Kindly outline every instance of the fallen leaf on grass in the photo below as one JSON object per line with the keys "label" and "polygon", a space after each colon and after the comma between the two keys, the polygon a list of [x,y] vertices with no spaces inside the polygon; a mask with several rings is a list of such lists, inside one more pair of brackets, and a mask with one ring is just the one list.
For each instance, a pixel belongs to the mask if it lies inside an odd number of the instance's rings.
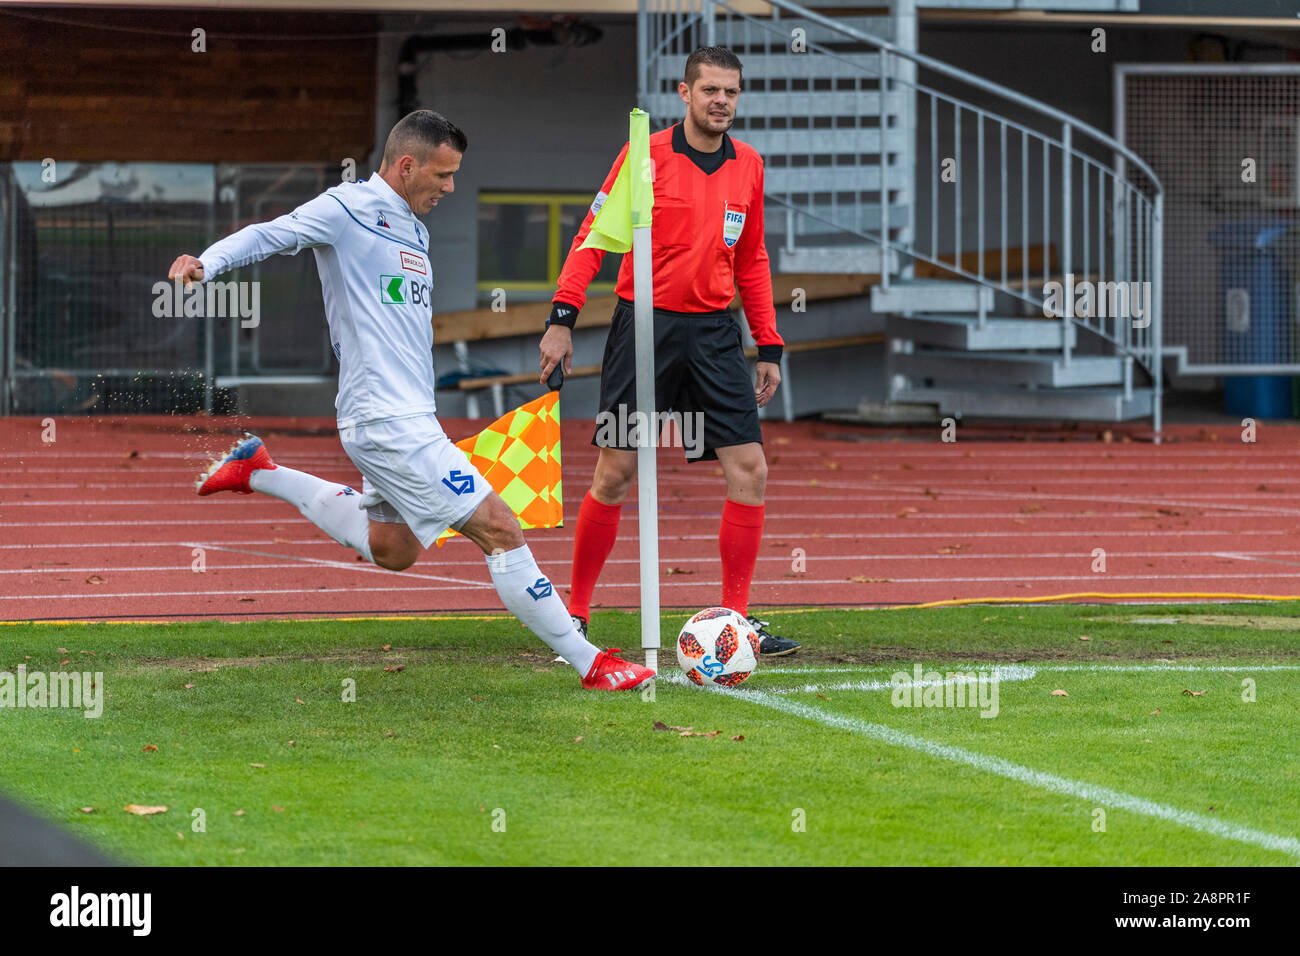
{"label": "fallen leaf on grass", "polygon": [[1091,641],[1091,637],[1086,635],[1080,635],[1078,639],[1082,641]]}
{"label": "fallen leaf on grass", "polygon": [[156,745],[148,744],[142,747],[142,752],[157,752],[158,748]]}
{"label": "fallen leaf on grass", "polygon": [[273,805],[272,808],[273,811],[279,813],[284,811],[283,807]]}
{"label": "fallen leaf on grass", "polygon": [[78,808],[80,812],[85,813],[91,813],[96,812],[96,808],[92,807],[81,807],[83,808]]}
{"label": "fallen leaf on grass", "polygon": [[733,741],[743,741],[745,738],[743,734],[737,735],[730,738]]}
{"label": "fallen leaf on grass", "polygon": [[180,831],[176,831],[176,835],[178,839],[183,841],[184,840],[184,836],[182,832]]}
{"label": "fallen leaf on grass", "polygon": [[654,721],[653,728],[654,731],[666,731],[670,729],[667,725],[660,721]]}
{"label": "fallen leaf on grass", "polygon": [[295,742],[294,740],[291,740],[287,741],[286,746],[291,747],[295,746]]}
{"label": "fallen leaf on grass", "polygon": [[680,737],[710,737],[710,738],[719,736],[722,733],[719,729],[718,731],[708,732],[702,732],[684,731],[679,734]]}
{"label": "fallen leaf on grass", "polygon": [[821,699],[823,699],[830,700],[832,698],[827,697],[827,696],[817,692],[816,696]]}
{"label": "fallen leaf on grass", "polygon": [[387,672],[400,672],[405,669],[405,665],[388,665],[390,666],[385,666],[384,671]]}
{"label": "fallen leaf on grass", "polygon": [[195,685],[191,683],[190,684],[186,684],[184,685],[184,689],[192,689],[197,685]]}
{"label": "fallen leaf on grass", "polygon": [[391,650],[391,645],[387,644],[384,644],[381,649],[385,651],[387,651]]}
{"label": "fallen leaf on grass", "polygon": [[1055,689],[1051,692],[1051,696],[1056,696],[1069,697],[1068,693],[1062,689]]}
{"label": "fallen leaf on grass", "polygon": [[299,704],[304,704],[305,702],[300,698],[295,698],[295,702]]}
{"label": "fallen leaf on grass", "polygon": [[245,815],[245,811],[241,809],[234,811],[233,815],[237,816],[241,816]]}
{"label": "fallen leaf on grass", "polygon": [[151,806],[143,805],[129,804],[123,807],[125,811],[134,815],[144,816],[167,812],[169,808],[166,806]]}
{"label": "fallen leaf on grass", "polygon": [[1181,693],[1184,695],[1194,696],[1203,696],[1207,693],[1204,691],[1193,691],[1189,689],[1183,689]]}
{"label": "fallen leaf on grass", "polygon": [[260,763],[250,763],[249,766],[255,768],[264,768],[266,764]]}
{"label": "fallen leaf on grass", "polygon": [[395,737],[395,732],[391,730],[386,730],[383,737],[390,738]]}
{"label": "fallen leaf on grass", "polygon": [[1149,713],[1149,716],[1153,716],[1161,714],[1161,710],[1158,708]]}
{"label": "fallen leaf on grass", "polygon": [[584,739],[582,735],[578,736],[574,738],[574,743],[580,742]]}
{"label": "fallen leaf on grass", "polygon": [[65,648],[56,648],[56,652],[60,654],[66,654],[71,653]]}

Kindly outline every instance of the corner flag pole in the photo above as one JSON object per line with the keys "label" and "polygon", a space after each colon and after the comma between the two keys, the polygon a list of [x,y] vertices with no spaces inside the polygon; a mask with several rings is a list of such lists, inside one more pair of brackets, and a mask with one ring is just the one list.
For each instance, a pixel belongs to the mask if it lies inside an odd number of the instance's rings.
{"label": "corner flag pole", "polygon": [[649,115],[639,108],[630,113],[628,164],[630,173],[634,279],[634,308],[636,395],[639,429],[637,453],[638,473],[638,519],[640,578],[641,633],[647,668],[658,670],[658,651],[660,647],[659,562],[657,509],[656,424],[652,254],[651,247],[651,211],[653,203],[653,174],[649,151]]}

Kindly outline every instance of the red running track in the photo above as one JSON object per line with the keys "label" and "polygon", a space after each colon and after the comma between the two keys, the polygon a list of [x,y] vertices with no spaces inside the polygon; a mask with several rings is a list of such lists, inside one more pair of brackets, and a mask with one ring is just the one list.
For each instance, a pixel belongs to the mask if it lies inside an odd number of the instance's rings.
{"label": "red running track", "polygon": [[[1255,443],[1242,443],[1239,431],[1221,426],[1172,428],[1158,447],[1136,430],[961,427],[956,443],[942,443],[938,430],[886,430],[814,423],[767,423],[764,436],[770,464],[766,530],[752,594],[752,607],[889,605],[981,597],[1040,597],[1067,592],[1300,594],[1300,426],[1261,424]],[[260,496],[195,497],[192,479],[246,427],[262,435],[278,462],[356,486],[360,478],[338,444],[332,421],[316,419],[219,419],[156,417],[58,418],[52,444],[39,418],[0,419],[0,444],[8,466],[0,480],[0,620],[249,618],[262,616],[413,614],[452,610],[501,610],[478,549],[460,537],[428,553],[407,573],[389,572],[364,564],[278,500]],[[663,606],[693,609],[718,602],[720,589],[716,534],[725,487],[716,463],[686,464],[679,448],[660,450],[660,545]],[[595,606],[629,608],[639,604],[635,500],[625,506],[622,534],[595,594]],[[572,523],[595,464],[590,423],[574,421],[563,430],[565,512]],[[541,567],[561,587],[570,579],[572,526],[526,534]],[[485,423],[450,419],[443,424],[454,439],[470,434]],[[196,548],[203,548],[205,571],[194,571]],[[1100,572],[1096,549],[1104,549],[1105,571]]]}

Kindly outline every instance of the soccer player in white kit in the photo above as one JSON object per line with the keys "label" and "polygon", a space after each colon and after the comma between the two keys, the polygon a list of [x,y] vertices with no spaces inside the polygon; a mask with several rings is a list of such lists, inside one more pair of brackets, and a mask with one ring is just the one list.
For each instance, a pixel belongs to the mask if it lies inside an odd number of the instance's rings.
{"label": "soccer player in white kit", "polygon": [[197,484],[200,496],[222,491],[266,493],[290,503],[328,535],[383,568],[403,571],[449,526],[476,543],[486,555],[491,578],[505,607],[576,669],[585,688],[615,690],[637,688],[654,672],[594,647],[576,629],[561,598],[535,562],[513,512],[444,433],[435,415],[431,293],[433,282],[427,231],[419,219],[454,189],[453,176],[468,145],[464,133],[435,111],[417,110],[398,122],[387,137],[380,171],[366,181],[340,184],[274,221],[250,225],[212,245],[197,258],[183,254],[171,265],[168,278],[199,282],[275,254],[291,255],[310,247],[316,255],[332,346],[339,361],[338,424],[343,447],[364,478],[361,492],[273,463],[260,438],[249,435],[214,463]]}

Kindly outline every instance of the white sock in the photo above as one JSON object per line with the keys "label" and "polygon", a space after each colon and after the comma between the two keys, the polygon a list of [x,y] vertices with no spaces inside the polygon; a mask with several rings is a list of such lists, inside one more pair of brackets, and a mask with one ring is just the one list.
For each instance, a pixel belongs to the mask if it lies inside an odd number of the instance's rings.
{"label": "white sock", "polygon": [[257,469],[250,475],[249,484],[253,490],[273,496],[296,506],[305,517],[339,543],[354,549],[368,561],[373,562],[369,541],[370,522],[366,511],[358,507],[361,495],[347,486],[330,482],[313,475],[278,465],[275,469]]}
{"label": "white sock", "polygon": [[493,582],[506,608],[577,670],[580,676],[586,678],[599,651],[577,631],[565,606],[548,579],[540,571],[526,543],[518,549],[486,557]]}

